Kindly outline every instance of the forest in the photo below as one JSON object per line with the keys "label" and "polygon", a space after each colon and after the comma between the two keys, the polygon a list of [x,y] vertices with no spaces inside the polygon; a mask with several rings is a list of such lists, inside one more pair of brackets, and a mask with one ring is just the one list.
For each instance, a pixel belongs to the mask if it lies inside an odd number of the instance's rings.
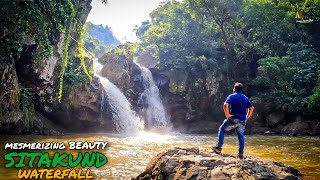
{"label": "forest", "polygon": [[247,87],[247,92],[250,96],[254,96],[258,102],[270,103],[275,109],[288,112],[310,115],[319,113],[319,67],[320,37],[319,30],[320,2],[315,0],[305,1],[278,1],[264,0],[242,1],[226,1],[190,0],[182,3],[176,2],[167,2],[150,14],[151,20],[143,22],[135,31],[141,40],[140,51],[150,48],[156,48],[156,55],[159,59],[159,68],[168,69],[172,71],[186,71],[189,76],[198,80],[198,86],[206,87],[207,83],[205,79],[211,72],[220,71],[223,75],[224,88],[228,91],[232,88],[234,82],[243,82]]}

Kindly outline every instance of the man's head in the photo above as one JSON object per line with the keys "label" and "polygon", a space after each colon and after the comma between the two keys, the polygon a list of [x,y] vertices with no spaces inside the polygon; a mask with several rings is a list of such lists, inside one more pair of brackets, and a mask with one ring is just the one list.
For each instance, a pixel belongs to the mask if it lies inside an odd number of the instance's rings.
{"label": "man's head", "polygon": [[242,83],[237,82],[234,84],[233,91],[233,92],[240,93],[244,92],[243,91],[243,87]]}

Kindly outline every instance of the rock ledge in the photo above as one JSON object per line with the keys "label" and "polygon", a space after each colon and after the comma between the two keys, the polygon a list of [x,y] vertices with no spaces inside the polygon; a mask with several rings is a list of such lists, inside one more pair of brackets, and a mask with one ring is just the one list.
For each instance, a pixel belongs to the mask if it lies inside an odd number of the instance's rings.
{"label": "rock ledge", "polygon": [[162,180],[167,179],[169,180],[192,179],[196,180],[201,179],[217,179],[221,180],[234,179],[243,179],[272,180],[299,180],[303,175],[297,170],[282,163],[261,159],[251,158],[253,157],[247,157],[242,160],[239,159],[234,156],[225,154],[223,155],[216,154],[207,150],[200,149],[196,147],[183,148],[179,147],[174,147],[176,148],[169,149],[159,154],[155,157],[151,159],[146,168],[145,171],[133,179],[140,180]]}

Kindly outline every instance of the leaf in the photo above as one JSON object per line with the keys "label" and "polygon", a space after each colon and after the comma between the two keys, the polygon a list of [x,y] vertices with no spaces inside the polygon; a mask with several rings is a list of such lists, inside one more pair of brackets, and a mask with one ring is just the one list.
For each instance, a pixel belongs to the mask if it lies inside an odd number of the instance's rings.
{"label": "leaf", "polygon": [[303,20],[304,20],[304,16],[301,11],[297,11],[296,15],[296,19]]}

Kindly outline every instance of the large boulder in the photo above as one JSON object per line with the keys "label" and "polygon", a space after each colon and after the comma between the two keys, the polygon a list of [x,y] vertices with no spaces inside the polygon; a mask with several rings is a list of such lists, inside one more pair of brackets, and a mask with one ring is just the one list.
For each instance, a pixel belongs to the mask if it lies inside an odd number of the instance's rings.
{"label": "large boulder", "polygon": [[144,172],[133,179],[140,180],[168,180],[191,179],[217,179],[221,180],[234,179],[245,179],[249,180],[253,179],[260,180],[278,180],[282,179],[289,180],[298,180],[302,175],[299,171],[282,163],[248,157],[243,160],[237,159],[236,157],[228,155],[221,155],[197,148],[197,147],[186,148],[174,147],[176,148],[169,149],[159,154],[150,160]]}
{"label": "large boulder", "polygon": [[313,119],[312,120],[310,126],[312,129],[312,135],[320,135],[320,120],[317,118]]}
{"label": "large boulder", "polygon": [[142,52],[139,56],[137,60],[137,64],[138,63],[143,66],[149,68],[155,68],[158,62],[158,60],[155,56],[157,52],[156,53],[156,48],[154,47],[150,47],[152,48],[148,48]]}
{"label": "large boulder", "polygon": [[297,122],[290,123],[284,126],[282,132],[282,134],[294,136],[309,135],[313,134],[312,133],[312,131],[309,126],[309,123],[305,121],[295,121]]}
{"label": "large boulder", "polygon": [[111,112],[102,111],[101,106],[102,95],[102,91],[101,87],[97,78],[95,77],[90,86],[76,87],[62,103],[57,106],[53,107],[51,112],[46,113],[47,118],[49,115],[55,123],[71,132],[80,132],[78,133],[87,132],[104,132],[112,130]]}
{"label": "large boulder", "polygon": [[270,127],[274,127],[284,122],[284,119],[286,114],[283,112],[272,112],[274,113],[270,113],[267,117],[266,119],[267,121],[267,125]]}
{"label": "large boulder", "polygon": [[99,62],[104,62],[104,65],[100,72],[102,76],[107,77],[111,82],[116,83],[118,86],[123,87],[127,87],[130,82],[128,68],[129,70],[129,65],[126,60],[126,57],[123,55],[109,54],[105,54],[105,55],[100,58],[99,57]]}
{"label": "large boulder", "polygon": [[133,57],[124,53],[120,53],[116,51],[128,51],[126,45],[122,45],[117,47],[117,49],[111,51],[99,58],[98,60],[103,66],[100,72],[100,75],[107,78],[111,82],[117,86],[124,94],[128,99],[133,106],[134,110],[138,110],[137,105],[140,97],[144,90],[143,80],[141,74],[142,72],[140,67],[133,61]]}

